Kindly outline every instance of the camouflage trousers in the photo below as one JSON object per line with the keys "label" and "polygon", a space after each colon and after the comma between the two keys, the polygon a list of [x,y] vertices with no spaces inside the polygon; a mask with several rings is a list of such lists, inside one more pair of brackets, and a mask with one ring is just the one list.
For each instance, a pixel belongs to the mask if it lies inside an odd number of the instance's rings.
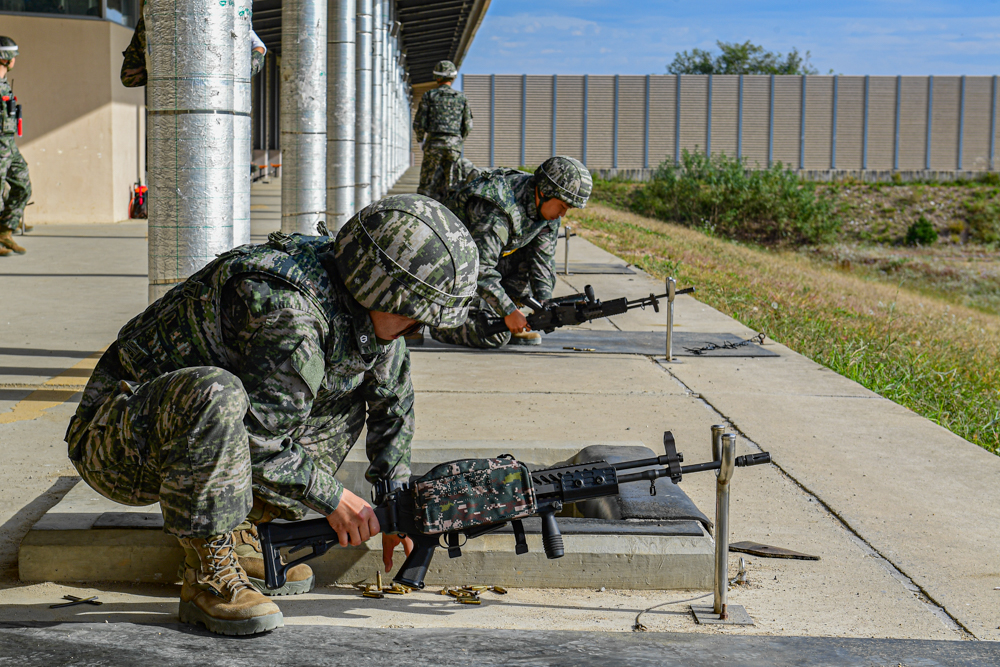
{"label": "camouflage trousers", "polygon": [[[301,503],[253,482],[248,432],[243,423],[250,403],[239,377],[219,367],[193,367],[170,372],[142,384],[121,383],[125,374],[118,361],[116,346],[112,346],[96,366],[84,394],[84,400],[96,411],[87,411],[89,419],[84,423],[76,416],[67,433],[69,456],[84,481],[101,495],[121,504],[137,506],[161,503],[165,532],[181,537],[207,537],[227,532],[245,519],[256,496],[280,511],[281,518],[301,519],[307,510]],[[334,476],[365,427],[366,404],[348,395],[315,407],[306,421],[289,436],[307,452],[312,462]],[[280,438],[259,444],[263,448],[280,447]]]}
{"label": "camouflage trousers", "polygon": [[420,179],[417,193],[427,196],[439,201],[443,201],[450,189],[455,188],[463,182],[464,170],[460,161],[461,152],[453,149],[445,148],[427,148],[423,154],[420,175]]}
{"label": "camouflage trousers", "polygon": [[[509,331],[487,336],[478,322],[481,312],[495,317],[501,315],[481,298],[478,306],[470,309],[469,317],[465,325],[454,329],[430,329],[431,337],[441,342],[475,348],[486,349],[498,348],[509,342],[511,335]],[[515,252],[501,258],[496,267],[501,275],[501,284],[507,294],[516,304],[520,305],[521,300],[531,294],[530,281],[530,268],[527,261],[521,261],[519,253]]]}
{"label": "camouflage trousers", "polygon": [[[0,231],[15,230],[20,226],[24,210],[31,196],[31,187],[27,164],[13,140],[0,139],[0,191],[7,191],[3,198],[3,205],[0,211]],[[5,182],[9,188],[2,187]]]}
{"label": "camouflage trousers", "polygon": [[69,455],[83,480],[100,494],[123,505],[138,506],[160,502],[165,532],[180,537],[207,537],[228,532],[245,519],[252,506],[251,467],[247,433],[242,421],[250,403],[238,377],[217,367],[193,367],[172,372],[130,388],[112,377],[94,377],[91,382],[106,383],[112,391],[84,430],[71,428],[79,437],[69,439]]}

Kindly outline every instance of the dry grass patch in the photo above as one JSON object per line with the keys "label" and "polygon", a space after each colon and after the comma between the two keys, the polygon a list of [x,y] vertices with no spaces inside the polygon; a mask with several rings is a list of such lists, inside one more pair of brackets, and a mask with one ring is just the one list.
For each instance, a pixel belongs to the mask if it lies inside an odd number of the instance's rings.
{"label": "dry grass patch", "polygon": [[584,237],[657,277],[676,276],[681,284],[697,285],[699,299],[779,342],[935,422],[994,453],[1000,453],[1000,318],[925,295],[818,264],[794,252],[766,251],[707,236],[693,230],[628,213],[594,203],[586,211],[573,210],[570,216]]}

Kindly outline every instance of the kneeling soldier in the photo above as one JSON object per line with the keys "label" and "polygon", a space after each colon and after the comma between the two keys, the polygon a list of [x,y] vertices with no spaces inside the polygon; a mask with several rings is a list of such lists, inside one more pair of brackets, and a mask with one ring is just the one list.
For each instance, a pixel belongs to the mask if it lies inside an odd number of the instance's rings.
{"label": "kneeling soldier", "polygon": [[[475,240],[479,251],[478,291],[481,301],[471,312],[467,324],[457,328],[442,327],[430,330],[432,337],[442,342],[479,348],[497,348],[507,343],[540,344],[540,333],[528,331],[526,318],[515,302],[532,295],[540,301],[550,299],[556,282],[555,253],[560,220],[569,208],[585,208],[592,189],[592,176],[585,166],[573,158],[558,156],[547,160],[532,174],[510,169],[487,170],[444,202],[465,224]],[[503,316],[510,331],[487,336],[478,327],[479,310],[487,310]]]}
{"label": "kneeling soldier", "polygon": [[[165,532],[177,536],[185,550],[179,619],[224,634],[252,634],[283,625],[281,611],[263,595],[302,593],[312,588],[313,576],[307,565],[295,567],[286,590],[266,590],[255,524],[275,517],[300,518],[308,508],[324,514],[344,545],[360,545],[381,530],[370,506],[333,478],[351,448],[367,425],[368,481],[408,479],[414,416],[409,354],[399,337],[423,325],[453,327],[463,324],[475,295],[477,252],[473,240],[455,216],[437,202],[416,194],[387,197],[356,214],[335,238],[273,235],[265,245],[240,247],[225,253],[162,297],[126,325],[98,363],[67,433],[69,456],[85,482],[101,494],[124,505],[161,504]],[[399,538],[383,534],[384,560],[388,571]]]}

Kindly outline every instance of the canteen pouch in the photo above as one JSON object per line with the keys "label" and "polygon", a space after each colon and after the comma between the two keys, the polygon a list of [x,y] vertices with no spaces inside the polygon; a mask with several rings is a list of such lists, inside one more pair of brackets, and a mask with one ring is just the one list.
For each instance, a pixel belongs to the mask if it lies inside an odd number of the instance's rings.
{"label": "canteen pouch", "polygon": [[498,458],[482,459],[464,459],[438,465],[412,483],[415,506],[415,519],[422,533],[431,534],[453,531],[518,519],[534,514],[538,508],[529,470],[522,463],[506,455]]}

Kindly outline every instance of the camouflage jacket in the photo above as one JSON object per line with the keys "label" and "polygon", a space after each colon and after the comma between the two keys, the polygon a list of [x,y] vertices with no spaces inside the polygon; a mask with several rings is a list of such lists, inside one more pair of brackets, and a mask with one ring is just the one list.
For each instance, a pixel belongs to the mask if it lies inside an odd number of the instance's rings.
{"label": "camouflage jacket", "polygon": [[[145,86],[147,82],[146,55],[147,45],[144,18],[140,16],[130,43],[123,55],[123,62],[120,74],[120,79],[125,87],[138,87]],[[264,61],[264,55],[256,51],[251,51],[251,76],[256,75],[262,68]]]}
{"label": "camouflage jacket", "polygon": [[6,102],[14,96],[11,86],[6,78],[0,78],[0,99],[4,103],[0,109],[0,145],[5,146],[13,145],[17,129],[16,119],[15,115],[8,115]]}
{"label": "camouflage jacket", "polygon": [[448,85],[444,85],[426,92],[422,97],[413,120],[413,128],[417,142],[423,141],[426,135],[427,139],[424,149],[442,148],[461,151],[463,141],[473,128],[473,118],[470,106],[464,94]]}
{"label": "camouflage jacket", "polygon": [[[367,406],[368,479],[408,480],[414,417],[409,355],[401,339],[383,347],[377,342],[368,312],[348,293],[334,267],[331,238],[272,235],[267,245],[239,247],[224,254],[162,297],[121,329],[117,341],[119,359],[130,381],[143,382],[184,367],[219,366],[240,377],[251,403],[244,421],[248,433],[254,489],[257,494],[282,507],[290,499],[326,515],[339,504],[342,487],[332,474],[341,461],[323,464],[313,460],[298,439],[321,440],[330,424],[337,423],[338,411]],[[77,415],[84,424],[88,421],[86,396]]]}
{"label": "camouflage jacket", "polygon": [[535,202],[535,180],[532,174],[510,169],[498,169],[484,172],[476,179],[453,194],[445,203],[465,224],[477,244],[480,262],[478,288],[480,296],[498,312],[506,316],[517,308],[501,285],[501,276],[497,267],[500,258],[515,252],[528,263],[532,294],[540,300],[550,299],[555,285],[555,253],[560,219],[548,221],[542,217]]}

